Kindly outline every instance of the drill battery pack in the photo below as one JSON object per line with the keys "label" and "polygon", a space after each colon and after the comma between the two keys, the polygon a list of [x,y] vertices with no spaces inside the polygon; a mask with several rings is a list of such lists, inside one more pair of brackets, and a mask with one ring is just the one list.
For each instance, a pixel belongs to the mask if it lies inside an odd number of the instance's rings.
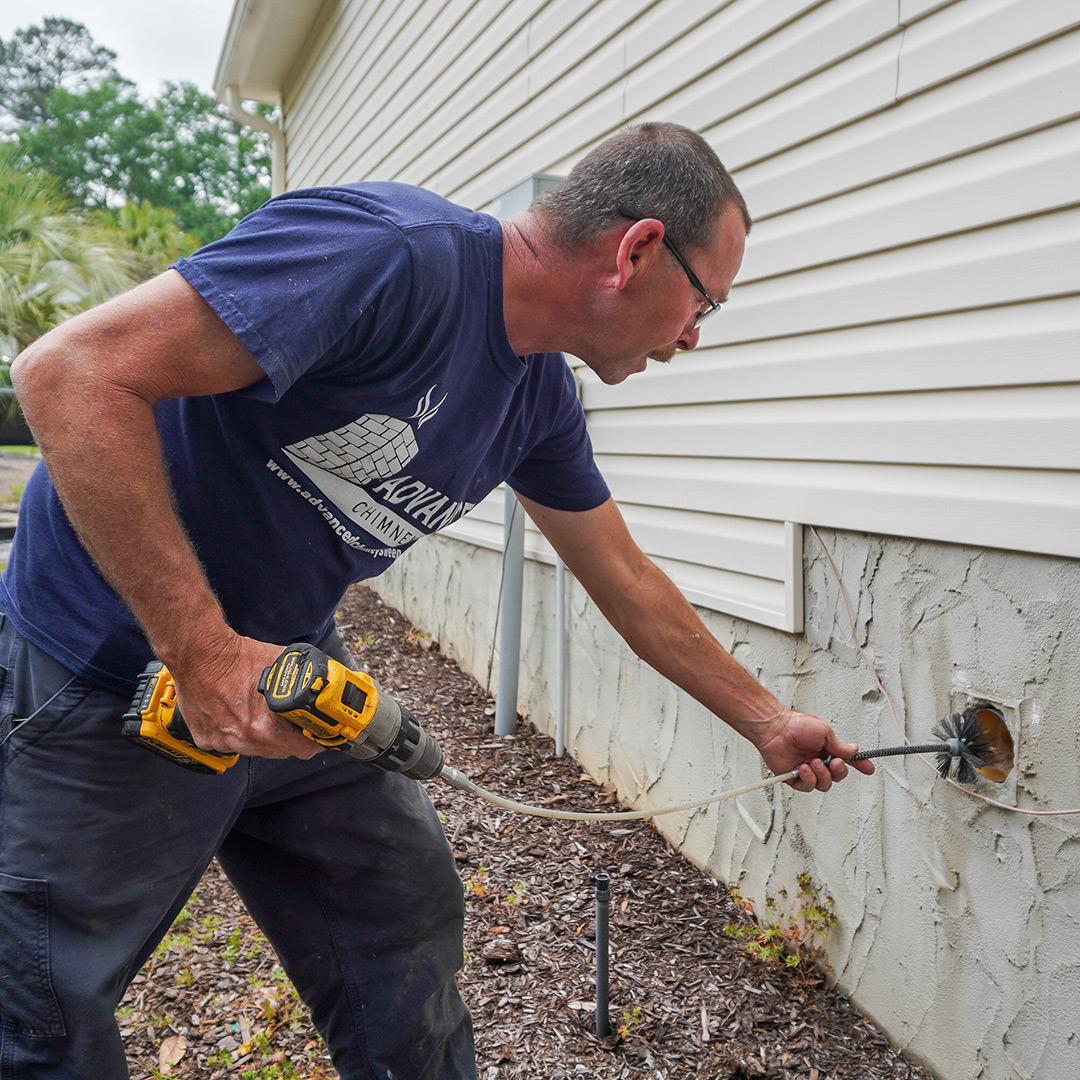
{"label": "drill battery pack", "polygon": [[154,661],[141,673],[131,707],[123,716],[123,736],[194,772],[219,775],[238,761],[238,755],[207,750],[197,746],[177,706],[175,684],[165,666],[159,661]]}

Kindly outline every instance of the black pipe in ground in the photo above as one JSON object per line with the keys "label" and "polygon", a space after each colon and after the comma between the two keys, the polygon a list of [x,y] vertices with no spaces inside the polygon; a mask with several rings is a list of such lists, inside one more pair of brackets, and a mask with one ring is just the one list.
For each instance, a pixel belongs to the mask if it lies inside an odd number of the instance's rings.
{"label": "black pipe in ground", "polygon": [[610,876],[606,873],[597,873],[594,878],[596,902],[596,1022],[595,1030],[598,1037],[608,1037],[611,1033],[609,1018],[609,920],[610,898]]}

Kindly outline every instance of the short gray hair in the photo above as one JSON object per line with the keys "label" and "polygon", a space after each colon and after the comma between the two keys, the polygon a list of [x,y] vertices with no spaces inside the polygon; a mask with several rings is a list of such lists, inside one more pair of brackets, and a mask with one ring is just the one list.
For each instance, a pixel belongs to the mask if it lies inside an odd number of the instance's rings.
{"label": "short gray hair", "polygon": [[567,177],[536,199],[531,207],[547,217],[554,242],[565,250],[578,250],[620,220],[627,220],[618,208],[631,209],[636,215],[660,219],[671,242],[682,248],[704,248],[710,244],[715,224],[731,205],[738,207],[748,233],[753,222],[740,191],[710,145],[697,133],[681,125],[667,122],[647,122],[630,126],[598,145],[575,166]]}

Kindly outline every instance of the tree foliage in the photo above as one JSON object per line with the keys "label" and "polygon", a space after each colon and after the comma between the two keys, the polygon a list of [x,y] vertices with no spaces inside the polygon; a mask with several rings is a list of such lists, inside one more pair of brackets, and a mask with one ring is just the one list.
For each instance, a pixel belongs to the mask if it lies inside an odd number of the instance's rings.
{"label": "tree foliage", "polygon": [[14,31],[10,42],[0,41],[0,117],[6,126],[35,125],[42,123],[48,116],[47,102],[50,95],[61,87],[78,93],[106,77],[121,79],[115,67],[116,53],[96,44],[85,26],[64,18],[45,17],[42,25]]}
{"label": "tree foliage", "polygon": [[222,105],[190,83],[164,83],[158,99],[146,102],[114,68],[115,53],[96,45],[83,25],[60,19],[45,19],[43,26],[17,31],[9,43],[0,42],[0,105],[24,163],[57,177],[70,198],[91,209],[114,209],[127,203],[148,204],[173,210],[180,228],[206,243],[224,234],[243,215],[270,196],[270,152],[268,136],[239,125]]}
{"label": "tree foliage", "polygon": [[0,147],[0,352],[13,356],[56,324],[136,282],[139,273],[130,248],[115,231],[71,212],[71,207],[56,178],[27,171],[16,162],[11,147]]}
{"label": "tree foliage", "polygon": [[146,280],[162,272],[179,259],[191,254],[199,246],[198,239],[180,229],[175,213],[169,209],[148,203],[129,202],[118,208],[97,211],[91,218],[92,222],[111,231],[126,247],[139,280]]}

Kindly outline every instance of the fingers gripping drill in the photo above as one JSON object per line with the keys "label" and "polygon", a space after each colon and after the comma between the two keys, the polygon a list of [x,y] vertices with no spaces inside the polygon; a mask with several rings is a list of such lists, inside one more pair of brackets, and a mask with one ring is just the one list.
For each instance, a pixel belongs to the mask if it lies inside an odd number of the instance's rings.
{"label": "fingers gripping drill", "polygon": [[[382,694],[374,680],[365,673],[352,670],[310,644],[293,644],[262,674],[258,687],[270,709],[300,727],[306,736],[319,744],[345,753],[372,767],[424,780],[441,775],[444,770],[444,758],[438,743],[423,731],[411,713],[388,694]],[[221,773],[236,763],[238,756],[197,747],[176,703],[176,685],[165,666],[155,661],[141,674],[133,703],[124,717],[124,735],[191,770],[206,773]]]}

